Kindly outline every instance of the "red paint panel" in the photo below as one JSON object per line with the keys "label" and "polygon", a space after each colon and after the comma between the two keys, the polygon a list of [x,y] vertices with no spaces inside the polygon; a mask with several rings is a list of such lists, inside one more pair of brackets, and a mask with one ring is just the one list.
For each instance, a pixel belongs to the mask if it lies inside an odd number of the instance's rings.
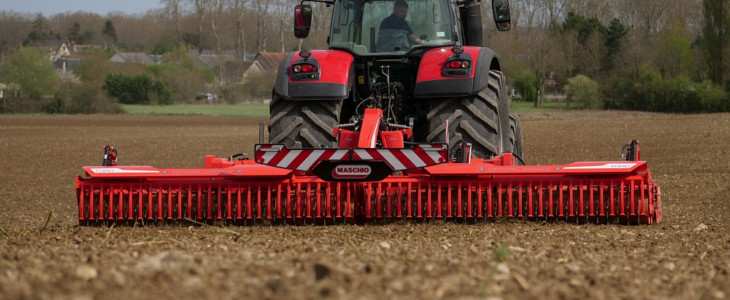
{"label": "red paint panel", "polygon": [[[291,81],[291,74],[290,72],[289,80],[290,83],[298,83],[298,84],[311,82],[326,83],[336,83],[346,85],[348,84],[351,68],[350,68],[354,59],[352,55],[344,51],[332,50],[311,50],[311,54],[310,58],[316,59],[320,66],[320,80],[302,81]],[[295,53],[291,60],[290,71],[293,69],[291,67],[300,57],[299,53]]]}
{"label": "red paint panel", "polygon": [[475,69],[478,62],[479,54],[482,48],[478,47],[468,46],[464,48],[464,53],[470,54],[473,61],[471,63],[471,73],[470,77],[445,77],[441,76],[444,63],[454,54],[451,52],[452,47],[445,47],[434,49],[428,52],[423,56],[419,66],[416,82],[422,82],[434,80],[443,80],[456,79],[473,78],[475,74]]}

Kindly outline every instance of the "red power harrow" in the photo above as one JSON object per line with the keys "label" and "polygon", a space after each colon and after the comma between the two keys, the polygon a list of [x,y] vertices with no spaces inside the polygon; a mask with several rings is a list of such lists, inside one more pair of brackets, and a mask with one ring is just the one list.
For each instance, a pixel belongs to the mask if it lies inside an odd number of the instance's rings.
{"label": "red power harrow", "polygon": [[463,145],[462,158],[450,158],[445,144],[422,144],[404,149],[403,137],[411,134],[410,129],[404,126],[382,123],[382,112],[378,109],[368,109],[359,131],[348,130],[347,125],[334,129],[341,147],[328,149],[289,149],[282,145],[256,144],[255,159],[218,158],[206,155],[204,168],[168,169],[145,166],[116,166],[116,149],[106,146],[103,167],[84,167],[86,177],[76,176],[76,188],[80,225],[113,222],[161,222],[186,219],[204,222],[225,221],[231,223],[250,224],[266,220],[279,223],[358,223],[376,220],[437,219],[474,221],[513,218],[540,220],[562,220],[581,223],[651,224],[661,221],[660,189],[652,180],[646,161],[640,161],[638,142],[633,141],[624,147],[624,161],[580,162],[563,165],[519,165],[516,157],[509,153],[490,159],[471,159],[468,145]]}

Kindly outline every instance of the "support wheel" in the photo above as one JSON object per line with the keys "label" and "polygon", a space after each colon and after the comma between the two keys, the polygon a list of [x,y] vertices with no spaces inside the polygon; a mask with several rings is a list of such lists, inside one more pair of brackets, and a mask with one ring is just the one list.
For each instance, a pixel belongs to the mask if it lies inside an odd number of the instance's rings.
{"label": "support wheel", "polygon": [[269,138],[269,143],[276,144],[283,144],[290,148],[330,148],[336,146],[336,138],[333,134],[333,129],[339,122],[340,112],[342,105],[342,100],[293,101],[282,99],[275,93],[270,105]]}

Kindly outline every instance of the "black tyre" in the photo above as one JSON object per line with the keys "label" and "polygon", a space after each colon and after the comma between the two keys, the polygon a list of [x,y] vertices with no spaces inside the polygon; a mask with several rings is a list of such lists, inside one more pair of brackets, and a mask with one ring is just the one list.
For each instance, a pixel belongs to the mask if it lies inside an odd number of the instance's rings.
{"label": "black tyre", "polygon": [[509,101],[507,95],[506,81],[502,72],[500,71],[492,70],[490,73],[490,88],[492,85],[500,87],[496,93],[498,96],[498,102],[499,104],[498,113],[500,125],[500,131],[499,142],[501,147],[499,154],[506,152],[513,152],[512,146],[507,139],[508,139],[508,133],[510,126],[509,115],[510,117]]}
{"label": "black tyre", "polygon": [[276,144],[283,144],[291,148],[320,148],[324,147],[329,148],[336,146],[336,139],[333,133],[333,129],[339,122],[340,112],[343,101],[319,101],[289,101],[274,95],[270,105],[269,138],[269,143]]}
{"label": "black tyre", "polygon": [[433,99],[429,101],[429,111],[427,115],[429,130],[427,141],[431,143],[443,143],[446,139],[446,131],[445,124],[448,119],[449,127],[449,153],[451,157],[457,154],[459,143],[472,143],[472,157],[487,158],[501,154],[502,136],[501,129],[509,125],[508,121],[509,108],[506,104],[506,98],[503,90],[504,82],[502,73],[497,71],[491,71],[488,87],[474,96],[459,98]]}
{"label": "black tyre", "polygon": [[521,165],[525,165],[522,148],[523,150],[522,139],[522,133],[521,126],[519,118],[515,115],[510,114],[509,117],[510,125],[510,129],[508,133],[508,141],[511,146],[513,154],[518,157],[517,162]]}

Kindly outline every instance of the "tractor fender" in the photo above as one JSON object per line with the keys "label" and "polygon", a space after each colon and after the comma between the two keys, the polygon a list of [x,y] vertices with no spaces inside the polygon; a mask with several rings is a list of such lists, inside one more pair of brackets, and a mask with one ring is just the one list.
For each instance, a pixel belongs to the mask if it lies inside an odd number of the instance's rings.
{"label": "tractor fender", "polygon": [[[335,50],[311,50],[311,55],[306,59],[300,56],[300,52],[292,52],[288,54],[279,66],[274,88],[274,92],[284,99],[289,100],[338,100],[348,98],[354,72],[353,56],[347,52]],[[312,72],[303,74],[294,72],[294,66],[304,63],[316,66],[316,72]]]}
{"label": "tractor fender", "polygon": [[[445,47],[433,49],[424,54],[420,62],[413,95],[417,98],[446,97],[460,97],[474,95],[488,87],[489,75],[490,70],[501,70],[499,58],[491,49],[485,47],[465,46],[463,53],[457,55],[453,53],[451,47]],[[447,75],[444,70],[446,62],[453,59],[466,59],[471,61],[470,66],[469,73],[465,75]]]}

